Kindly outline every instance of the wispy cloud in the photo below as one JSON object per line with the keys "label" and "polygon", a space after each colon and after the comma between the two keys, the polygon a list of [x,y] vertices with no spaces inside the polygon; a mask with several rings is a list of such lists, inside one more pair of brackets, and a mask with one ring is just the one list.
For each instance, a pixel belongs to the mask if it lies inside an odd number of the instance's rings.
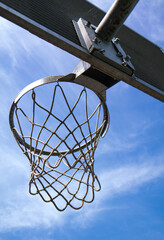
{"label": "wispy cloud", "polygon": [[[164,41],[164,37],[163,20],[163,16],[162,11],[159,11],[164,8],[164,2],[160,0],[156,1],[151,0],[149,1],[139,1],[135,9],[130,16],[126,22],[126,24],[136,31],[142,35],[143,35],[151,41],[155,42],[156,44],[161,43]],[[159,12],[158,13],[158,14],[155,13]]]}
{"label": "wispy cloud", "polygon": [[[164,176],[164,172],[163,153],[155,159],[148,154],[145,156],[141,154],[138,165],[134,155],[131,165],[124,161],[120,162],[117,166],[109,168],[100,168],[98,175],[101,182],[102,188],[101,192],[97,193],[95,201],[91,205],[86,204],[78,213],[68,208],[64,213],[57,212],[51,204],[46,204],[38,196],[32,196],[28,194],[28,183],[30,175],[30,167],[27,159],[20,153],[16,152],[20,150],[13,143],[15,139],[11,140],[11,134],[4,131],[4,126],[8,125],[8,114],[7,109],[9,105],[9,99],[20,86],[16,86],[18,73],[22,69],[26,74],[25,85],[31,81],[27,79],[27,71],[34,73],[40,68],[41,74],[54,75],[58,72],[62,74],[72,68],[77,59],[68,57],[71,55],[63,53],[63,52],[37,38],[33,37],[27,31],[27,34],[19,28],[5,20],[1,18],[0,32],[1,30],[0,46],[0,50],[9,56],[11,65],[14,70],[11,75],[5,70],[0,69],[0,73],[4,80],[8,89],[13,77],[17,79],[12,82],[14,86],[7,91],[1,90],[1,95],[4,100],[1,109],[4,104],[3,114],[5,114],[4,120],[1,129],[2,136],[1,143],[0,160],[1,164],[0,173],[1,178],[0,185],[1,196],[0,199],[0,231],[8,231],[19,228],[51,228],[55,229],[68,225],[68,223],[74,223],[73,225],[79,228],[79,223],[85,227],[88,220],[94,221],[97,215],[105,211],[118,210],[126,206],[110,206],[110,199],[117,198],[125,194],[134,194],[134,190],[140,192],[140,188]],[[153,125],[152,120],[150,122],[146,121],[138,124],[134,124],[126,128],[127,133],[125,135],[113,129],[105,141],[109,143],[100,145],[99,153],[116,152],[131,152],[136,150],[136,147],[144,141],[142,134]],[[136,21],[139,21],[139,14],[144,15],[141,21],[140,25],[146,22],[147,15],[144,8],[143,12],[136,12]],[[92,3],[96,3],[107,9],[110,2],[110,4],[114,1],[100,1],[96,0]],[[30,59],[38,68],[35,70],[29,65]],[[162,6],[163,1],[159,0],[153,4],[159,4],[158,7]],[[156,24],[151,31],[151,34],[156,34]],[[26,53],[26,60],[29,64],[24,64],[24,57],[23,53]],[[61,64],[67,56],[67,63]],[[151,24],[153,24],[153,18],[149,19]],[[17,67],[19,67],[19,71],[15,72]],[[151,5],[153,1],[146,3]],[[131,25],[135,25],[135,20]],[[115,93],[116,99],[117,101],[117,94]],[[146,158],[150,161],[145,161]],[[125,91],[128,89],[122,89]]]}
{"label": "wispy cloud", "polygon": [[[139,1],[135,8],[131,14],[128,18],[125,24],[152,41],[161,44],[164,39],[163,16],[162,11],[159,10],[164,9],[164,2],[161,0],[155,1],[151,0],[147,1],[146,0],[144,1]],[[109,1],[107,0],[104,1],[100,0],[93,0],[92,3],[99,7],[106,12],[108,11],[110,7],[114,2],[114,0]],[[159,12],[158,13],[158,14],[155,13]]]}
{"label": "wispy cloud", "polygon": [[120,168],[109,170],[111,169],[109,169],[105,171],[100,175],[100,179],[102,183],[102,193],[100,199],[106,198],[107,196],[109,197],[113,197],[124,192],[132,191],[133,193],[133,189],[141,186],[146,183],[163,175],[164,178],[164,164],[157,165],[155,164],[150,163],[150,165],[146,164],[138,164],[129,166],[118,167]]}
{"label": "wispy cloud", "polygon": [[102,187],[101,192],[96,195],[96,199],[94,203],[89,208],[85,207],[78,217],[71,220],[75,223],[75,222],[79,222],[83,227],[87,226],[88,222],[93,221],[101,213],[109,211],[115,211],[120,210],[125,208],[128,209],[128,206],[123,205],[113,206],[109,204],[108,200],[119,197],[123,194],[134,194],[138,192],[140,188],[149,183],[153,181],[162,177],[164,178],[164,163],[158,164],[158,165],[154,163],[146,164],[143,163],[139,165],[133,165],[121,166],[115,169],[107,169],[103,171],[100,175],[100,179]]}
{"label": "wispy cloud", "polygon": [[[0,50],[10,57],[11,65],[13,69],[18,68],[22,69],[25,73],[31,69],[35,72],[36,70],[41,72],[45,74],[45,76],[62,74],[66,74],[70,73],[65,71],[70,68],[70,72],[73,70],[72,67],[73,63],[74,63],[73,69],[76,66],[78,59],[56,47],[37,37],[25,30],[6,20],[1,17],[0,20],[1,23],[0,26],[1,37],[0,42]],[[30,66],[30,62],[34,62],[36,66],[32,69],[33,65]],[[67,57],[67,62],[60,63]],[[27,68],[28,65],[28,70]]]}
{"label": "wispy cloud", "polygon": [[[86,220],[94,221],[96,215],[105,212],[103,211],[119,210],[122,206],[112,206],[106,201],[118,197],[123,194],[133,194],[135,190],[139,190],[143,185],[161,177],[164,176],[164,166],[161,155],[157,160],[158,164],[156,164],[150,159],[149,164],[145,163],[126,165],[121,165],[113,169],[101,169],[99,176],[102,187],[102,191],[96,194],[96,199],[89,207],[87,203],[78,213],[68,208],[65,212],[61,213],[56,210],[51,204],[44,203],[39,197],[35,196],[33,197],[28,194],[28,175],[27,168],[28,164],[20,161],[20,156],[14,156],[14,162],[12,162],[10,156],[10,166],[9,163],[9,156],[4,157],[6,160],[2,169],[6,169],[6,173],[1,172],[1,177],[5,182],[1,185],[0,214],[0,231],[7,231],[12,229],[26,227],[34,228],[40,227],[47,228],[54,227],[54,229],[58,227],[63,226],[67,223],[70,218],[69,222],[76,224],[80,222],[82,227],[85,227]],[[7,188],[7,191],[2,191],[2,187]]]}
{"label": "wispy cloud", "polygon": [[30,175],[30,167],[27,159],[21,154],[17,154],[15,148],[15,152],[10,150],[7,154],[6,148],[3,154],[4,162],[1,157],[1,167],[0,171],[1,179],[0,187],[1,191],[0,206],[0,223],[1,221],[0,231],[6,231],[10,230],[14,228],[29,227],[40,227],[38,226],[43,225],[48,228],[51,224],[55,224],[56,221],[59,226],[63,221],[62,213],[61,215],[58,211],[54,211],[54,207],[51,205],[47,205],[43,203],[41,199],[36,197],[32,197],[28,192],[28,183]]}
{"label": "wispy cloud", "polygon": [[[160,122],[160,119],[154,121],[151,119],[146,119],[148,118],[143,119],[143,114],[142,117],[142,121],[138,122],[139,118],[136,118],[138,120],[135,120],[135,116],[134,117],[133,115],[134,119],[129,121],[130,116],[127,112],[126,119],[128,119],[124,122],[125,124],[124,125],[120,127],[120,123],[118,122],[113,126],[109,127],[109,131],[107,135],[106,135],[104,139],[100,139],[100,141],[96,152],[97,152],[98,155],[117,152],[127,153],[127,155],[138,148],[142,149],[141,148],[142,145],[147,144],[152,140],[153,142],[153,136],[149,136],[147,139],[147,133]],[[121,113],[120,116],[122,116]]]}
{"label": "wispy cloud", "polygon": [[112,4],[113,4],[114,1],[112,0],[104,0],[106,1],[102,0],[91,0],[93,1],[89,0],[89,2],[90,2],[98,7],[103,10],[105,11],[103,12],[107,12]]}
{"label": "wispy cloud", "polygon": [[139,143],[138,140],[132,137],[132,138],[127,137],[127,135],[125,136],[118,133],[114,133],[111,131],[109,136],[107,136],[105,140],[99,143],[100,145],[98,149],[97,148],[97,153],[100,154],[105,154],[115,152],[124,152],[131,151],[136,147],[140,144]]}

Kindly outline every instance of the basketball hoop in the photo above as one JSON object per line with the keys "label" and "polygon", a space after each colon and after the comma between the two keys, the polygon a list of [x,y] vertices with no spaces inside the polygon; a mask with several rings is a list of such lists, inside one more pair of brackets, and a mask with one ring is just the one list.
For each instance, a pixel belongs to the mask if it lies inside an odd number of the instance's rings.
{"label": "basketball hoop", "polygon": [[[37,81],[31,84],[21,91],[14,101],[11,107],[9,116],[10,126],[13,134],[19,146],[30,162],[31,170],[31,177],[29,183],[29,192],[33,195],[39,194],[45,202],[52,202],[59,211],[65,210],[68,205],[75,209],[79,209],[83,206],[84,202],[88,203],[94,201],[95,192],[101,189],[99,181],[94,171],[94,154],[100,138],[106,134],[109,124],[109,113],[103,95],[92,91],[88,88],[75,83],[76,77],[75,73],[64,76],[58,76],[48,77]],[[89,102],[90,91],[94,96],[93,103]],[[76,91],[72,92],[72,85],[76,85]]]}

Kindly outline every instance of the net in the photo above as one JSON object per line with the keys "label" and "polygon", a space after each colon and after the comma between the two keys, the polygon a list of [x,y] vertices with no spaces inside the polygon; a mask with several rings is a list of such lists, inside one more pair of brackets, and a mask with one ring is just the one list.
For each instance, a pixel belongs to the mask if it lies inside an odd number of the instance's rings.
{"label": "net", "polygon": [[[10,112],[10,125],[17,142],[22,150],[29,160],[31,168],[31,177],[29,183],[29,192],[33,195],[39,194],[45,202],[52,202],[59,211],[65,210],[68,205],[75,209],[80,209],[86,201],[88,203],[93,201],[95,196],[95,192],[101,189],[100,183],[94,171],[94,154],[101,136],[105,135],[108,125],[108,112],[105,104],[101,97],[92,92],[93,98],[90,95],[90,90],[85,87],[72,83],[64,82],[60,82],[61,78],[54,79],[45,85],[47,81],[37,82],[35,86],[32,85],[17,97],[12,106]],[[77,85],[73,88],[70,84]]]}

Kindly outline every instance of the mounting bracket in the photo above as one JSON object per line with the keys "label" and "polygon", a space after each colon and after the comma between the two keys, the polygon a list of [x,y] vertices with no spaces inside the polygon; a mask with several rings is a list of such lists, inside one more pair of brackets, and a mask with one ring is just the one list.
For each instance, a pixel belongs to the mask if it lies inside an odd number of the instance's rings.
{"label": "mounting bracket", "polygon": [[99,38],[95,32],[96,28],[95,26],[81,18],[77,22],[73,20],[73,23],[77,33],[80,42],[83,47],[87,49],[90,53],[103,61],[109,64],[126,73],[131,76],[135,73],[135,69],[130,60],[131,59],[124,51],[121,46],[118,38],[113,38],[112,41],[103,41]]}

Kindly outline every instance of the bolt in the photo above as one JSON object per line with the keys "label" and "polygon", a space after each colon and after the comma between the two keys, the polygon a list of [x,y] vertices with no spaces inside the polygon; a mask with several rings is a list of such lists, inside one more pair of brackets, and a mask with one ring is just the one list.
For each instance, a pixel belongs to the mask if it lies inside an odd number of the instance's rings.
{"label": "bolt", "polygon": [[116,54],[118,57],[122,57],[123,56],[121,52],[119,52]]}
{"label": "bolt", "polygon": [[129,60],[130,62],[131,58],[128,54],[124,59],[124,61],[128,62]]}
{"label": "bolt", "polygon": [[96,37],[93,39],[93,42],[97,44],[101,42],[101,40]]}
{"label": "bolt", "polygon": [[100,52],[100,53],[104,55],[105,53],[105,49],[101,49]]}
{"label": "bolt", "polygon": [[97,39],[96,36],[93,40],[93,42],[97,44]]}
{"label": "bolt", "polygon": [[128,55],[124,58],[123,59],[122,65],[127,66],[127,64],[130,60],[132,58]]}
{"label": "bolt", "polygon": [[127,61],[126,61],[123,59],[122,65],[125,66],[127,66]]}
{"label": "bolt", "polygon": [[113,42],[117,44],[121,41],[120,40],[119,38],[115,38]]}
{"label": "bolt", "polygon": [[92,25],[91,24],[91,27],[95,32],[96,28],[96,27]]}
{"label": "bolt", "polygon": [[91,25],[92,24],[88,21],[89,22],[86,22],[85,26],[90,27]]}

